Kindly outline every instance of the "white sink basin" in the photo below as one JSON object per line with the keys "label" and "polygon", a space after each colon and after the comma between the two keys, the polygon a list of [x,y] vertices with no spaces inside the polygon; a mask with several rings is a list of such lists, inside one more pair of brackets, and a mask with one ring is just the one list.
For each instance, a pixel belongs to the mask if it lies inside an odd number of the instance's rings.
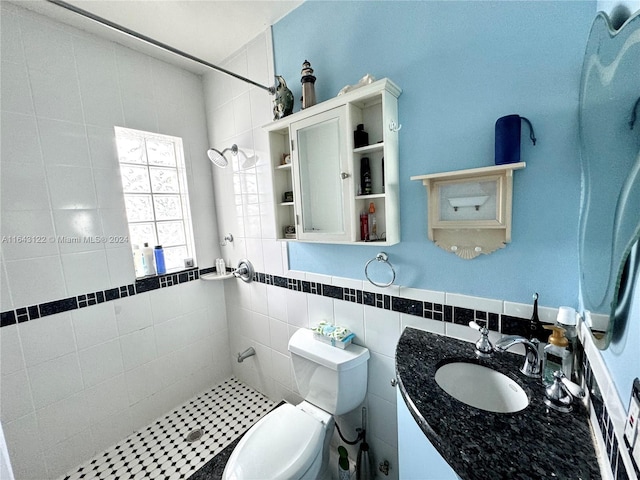
{"label": "white sink basin", "polygon": [[435,381],[444,391],[461,402],[476,408],[492,412],[505,413],[516,412],[528,407],[529,401],[526,393],[516,382],[507,376],[490,368],[476,364],[463,362],[452,362],[438,368],[435,375]]}

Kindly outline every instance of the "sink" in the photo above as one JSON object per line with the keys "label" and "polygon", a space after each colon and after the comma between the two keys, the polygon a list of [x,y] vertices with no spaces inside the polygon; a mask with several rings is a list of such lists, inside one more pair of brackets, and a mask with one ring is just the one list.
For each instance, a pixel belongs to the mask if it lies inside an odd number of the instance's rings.
{"label": "sink", "polygon": [[507,376],[495,370],[478,364],[463,362],[455,362],[445,364],[438,368],[435,375],[435,381],[446,393],[458,400],[470,406],[490,412],[507,413],[517,412],[527,407],[529,402],[526,392],[513,380]]}

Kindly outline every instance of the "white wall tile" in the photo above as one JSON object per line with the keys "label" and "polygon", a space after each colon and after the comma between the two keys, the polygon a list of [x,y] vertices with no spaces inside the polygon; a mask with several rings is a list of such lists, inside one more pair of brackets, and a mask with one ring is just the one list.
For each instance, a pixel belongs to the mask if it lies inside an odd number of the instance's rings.
{"label": "white wall tile", "polygon": [[43,157],[45,165],[62,165],[82,167],[91,167],[85,126],[81,124],[43,118],[38,118],[38,127]]}
{"label": "white wall tile", "polygon": [[2,244],[3,256],[6,261],[17,260],[54,255],[58,255],[58,247],[55,241],[55,233],[53,225],[52,214],[50,210],[31,210],[29,211],[6,211],[2,213],[1,221],[1,232],[3,236],[13,236],[21,238],[25,241],[15,242],[7,242]]}
{"label": "white wall tile", "polygon": [[[79,123],[83,122],[83,115],[76,72],[75,68],[61,73],[60,72],[52,73],[31,69],[29,71],[29,75],[35,109],[37,115],[42,117]],[[60,55],[54,58],[60,58]]]}
{"label": "white wall tile", "polygon": [[46,449],[53,446],[66,439],[88,428],[87,410],[83,392],[40,409],[36,412],[43,448]]}
{"label": "white wall tile", "polygon": [[287,290],[276,286],[267,286],[268,315],[273,318],[283,321],[288,321],[287,310]]}
{"label": "white wall tile", "polygon": [[28,368],[28,373],[31,384],[31,389],[35,408],[38,409],[59,401],[79,392],[83,389],[83,383],[78,360],[78,355],[74,353],[65,356],[56,358],[40,364]]}
{"label": "white wall tile", "polygon": [[120,341],[122,353],[123,365],[126,372],[149,362],[155,359],[157,355],[154,330],[151,326],[120,337]]}
{"label": "white wall tile", "polygon": [[54,209],[94,209],[98,206],[92,170],[86,167],[62,166],[47,166],[46,170],[51,196],[51,204]]}
{"label": "white wall tile", "polygon": [[[34,163],[30,164],[8,163],[2,162],[2,176],[0,177],[1,187],[1,202],[3,211],[8,210],[47,210],[51,208],[48,192],[47,183],[45,179],[45,170],[43,165]],[[30,195],[24,195],[24,192],[30,192]]]}
{"label": "white wall tile", "polygon": [[395,388],[391,386],[392,379],[395,379],[395,361],[394,357],[390,357],[372,352],[368,364],[368,384],[367,391],[380,397],[395,405],[396,401],[396,392]]}
{"label": "white wall tile", "polygon": [[21,370],[2,377],[2,388],[0,391],[0,414],[3,424],[17,419],[34,411],[31,395],[29,382],[26,370]]}
{"label": "white wall tile", "polygon": [[123,125],[124,121],[106,126],[100,126],[88,125],[86,126],[91,163],[94,168],[105,168],[118,169],[119,167],[114,130],[113,125],[118,126]]}
{"label": "white wall tile", "polygon": [[400,315],[399,313],[368,306],[364,306],[365,332],[365,345],[372,351],[392,357],[395,355],[395,348],[400,335]]}
{"label": "white wall tile", "polygon": [[102,451],[128,437],[133,431],[130,415],[128,410],[123,410],[107,417],[95,423],[92,423],[90,428],[93,441],[93,447],[95,451]]}
{"label": "white wall tile", "polygon": [[357,336],[353,342],[360,345],[363,345],[365,341],[364,314],[364,309],[363,305],[355,303],[342,301],[334,301],[334,315],[333,319],[336,325],[344,326]]}
{"label": "white wall tile", "polygon": [[[32,116],[4,111],[6,100],[4,94],[1,99],[3,111],[1,112],[2,126],[2,143],[0,152],[2,156],[0,160],[3,165],[7,163],[30,164],[42,165],[43,161],[42,152],[38,135],[38,128],[36,118]],[[6,62],[2,62],[3,71],[1,73],[3,83],[7,74],[4,70]],[[31,103],[30,96],[27,102]],[[6,65],[10,65],[15,68],[11,63]],[[17,98],[21,94],[16,94]],[[15,96],[11,95],[11,99]]]}
{"label": "white wall tile", "polygon": [[129,402],[126,379],[124,374],[111,378],[99,384],[85,390],[85,398],[87,409],[87,416],[90,424],[95,424],[103,420],[108,417],[123,411],[128,408]]}
{"label": "white wall tile", "polygon": [[162,376],[157,364],[150,362],[127,372],[126,377],[130,405],[135,404],[149,397],[160,390],[162,383]]}
{"label": "white wall tile", "polygon": [[108,248],[105,250],[108,272],[108,280],[105,284],[105,279],[102,279],[102,284],[117,287],[133,283],[135,278],[135,270],[132,253],[132,248],[129,246],[114,248]]}
{"label": "white wall tile", "polygon": [[109,277],[110,278],[106,255],[104,248],[100,250],[85,252],[65,254],[61,255],[64,276],[68,295],[73,296],[80,295],[89,292],[93,292],[104,289],[105,285],[110,285]]}
{"label": "white wall tile", "polygon": [[19,332],[26,366],[29,367],[75,352],[76,348],[71,318],[70,314],[66,312],[19,324]]}
{"label": "white wall tile", "polygon": [[287,324],[292,325],[299,327],[309,328],[309,321],[307,305],[307,294],[290,290],[286,296],[287,312]]}
{"label": "white wall tile", "polygon": [[401,332],[407,327],[411,327],[442,335],[445,335],[445,322],[434,320],[427,319],[407,314],[401,314]]}
{"label": "white wall tile", "polygon": [[292,380],[291,361],[289,357],[278,352],[272,350],[272,363],[274,379],[279,383],[289,389],[291,389],[292,385]]}
{"label": "white wall tile", "polygon": [[459,294],[447,293],[445,303],[448,305],[496,313],[503,313],[503,301],[479,297],[475,297]]}
{"label": "white wall tile", "polygon": [[104,236],[104,232],[98,210],[94,209],[67,209],[65,210],[53,210],[53,216],[56,230],[57,246],[61,254],[66,254],[99,250],[104,250],[104,244],[90,241],[90,239]]}
{"label": "white wall tile", "polygon": [[85,388],[91,387],[123,373],[123,364],[120,343],[117,338],[110,341],[84,349],[79,352],[79,360]]}
{"label": "white wall tile", "polygon": [[17,372],[25,368],[26,367],[24,359],[18,331],[18,325],[14,324],[0,328],[0,367],[2,376]]}
{"label": "white wall tile", "polygon": [[93,173],[96,191],[98,207],[103,209],[107,208],[112,209],[124,209],[125,207],[121,178],[119,170],[111,168],[102,168],[94,167]]}
{"label": "white wall tile", "polygon": [[321,321],[325,321],[331,323],[334,315],[333,308],[334,303],[332,298],[318,295],[313,295],[307,295],[308,307],[308,316],[309,326],[312,328],[318,325]]}
{"label": "white wall tile", "polygon": [[368,394],[368,401],[369,408],[368,415],[368,422],[371,434],[392,446],[397,448],[397,420],[395,403],[389,402],[378,396],[373,394]]}
{"label": "white wall tile", "polygon": [[[445,292],[434,291],[418,289],[406,287],[401,286],[399,290],[399,295],[404,298],[408,298],[428,302],[441,304],[445,304]],[[495,313],[501,313],[500,311]]]}
{"label": "white wall tile", "polygon": [[152,325],[152,315],[150,303],[150,299],[148,295],[137,295],[130,297],[122,298],[114,302],[118,331],[121,336],[135,331],[140,330]]}
{"label": "white wall tile", "polygon": [[77,347],[80,350],[117,338],[118,336],[114,307],[112,301],[72,311],[71,314]]}
{"label": "white wall tile", "polygon": [[34,18],[21,17],[20,27],[25,55],[29,68],[43,71],[52,74],[57,74],[71,71],[75,73],[75,59],[70,35],[66,32],[55,22],[51,21],[45,17],[38,17],[34,22]]}
{"label": "white wall tile", "polygon": [[74,436],[69,438],[60,444],[45,451],[44,453],[49,478],[55,478],[63,475],[84,460],[90,458],[95,452],[91,438],[90,432],[88,429]]}
{"label": "white wall tile", "polygon": [[2,27],[0,33],[0,39],[2,59],[5,61],[17,64],[24,64],[25,62],[19,24],[19,18],[14,10],[3,3],[3,10],[1,11],[2,19]]}
{"label": "white wall tile", "polygon": [[48,478],[44,456],[42,453],[40,435],[35,413],[22,417],[13,422],[3,423],[2,427],[5,435],[10,456],[11,463],[15,478],[26,478],[41,479]]}
{"label": "white wall tile", "polygon": [[270,335],[269,344],[275,351],[288,356],[288,344],[289,338],[288,328],[286,323],[270,317],[269,321],[270,327]]}

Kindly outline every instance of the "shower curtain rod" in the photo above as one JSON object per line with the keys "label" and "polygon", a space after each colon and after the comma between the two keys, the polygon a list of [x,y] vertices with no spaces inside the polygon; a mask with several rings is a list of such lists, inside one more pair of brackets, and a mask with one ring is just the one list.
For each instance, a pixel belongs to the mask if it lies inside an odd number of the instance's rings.
{"label": "shower curtain rod", "polygon": [[48,2],[73,12],[105,26],[169,52],[200,64],[209,68],[220,72],[265,90],[274,96],[276,87],[268,87],[242,76],[189,54],[156,40],[120,25],[80,8],[61,0],[47,0]]}

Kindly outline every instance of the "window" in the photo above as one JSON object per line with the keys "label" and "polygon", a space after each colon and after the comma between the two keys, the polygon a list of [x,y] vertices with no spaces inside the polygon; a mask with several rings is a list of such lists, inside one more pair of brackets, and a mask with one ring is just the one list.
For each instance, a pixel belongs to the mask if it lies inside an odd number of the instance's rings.
{"label": "window", "polygon": [[142,248],[145,242],[151,246],[162,245],[164,252],[167,271],[184,269],[184,259],[193,257],[193,238],[182,142],[181,138],[123,128],[115,127],[116,141],[131,243]]}

